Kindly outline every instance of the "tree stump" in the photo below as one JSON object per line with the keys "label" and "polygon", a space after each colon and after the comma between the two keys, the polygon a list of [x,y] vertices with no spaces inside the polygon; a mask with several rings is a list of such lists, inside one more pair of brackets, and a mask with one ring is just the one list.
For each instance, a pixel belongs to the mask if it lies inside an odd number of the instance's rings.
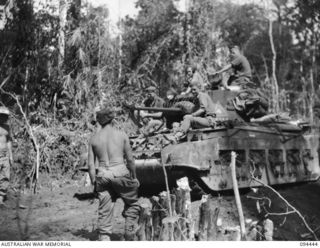
{"label": "tree stump", "polygon": [[[162,226],[160,236],[160,240],[163,241],[170,241],[174,240],[173,235],[173,225],[172,220],[169,220],[165,222],[163,222],[163,219],[167,218],[169,215],[169,206],[170,206],[172,210],[172,202],[171,200],[172,198],[170,194],[170,203],[168,199],[167,193],[168,192],[164,191],[160,193],[160,196],[159,203],[162,208],[162,210],[160,213],[161,222]],[[170,205],[171,203],[171,207]]]}
{"label": "tree stump", "polygon": [[161,227],[162,229],[161,214],[162,208],[159,202],[159,197],[155,196],[154,196],[149,200],[151,200],[152,206],[152,221],[153,235],[152,240],[155,241],[159,241],[160,239]]}
{"label": "tree stump", "polygon": [[268,219],[267,219],[263,221],[263,231],[265,238],[266,241],[272,241],[273,239],[273,235],[274,225],[272,220]]}
{"label": "tree stump", "polygon": [[[191,218],[191,200],[189,184],[187,178],[183,178],[177,181],[178,187],[174,194],[170,194],[169,198],[167,191],[164,191],[159,194],[159,196],[154,196],[150,199],[152,204],[151,216],[150,218],[152,222],[153,237],[151,239],[155,241],[192,240],[194,240],[193,222]],[[139,229],[139,240],[143,240],[147,239],[146,235],[141,231],[144,230],[148,227],[143,223],[147,221],[146,210],[142,209],[140,219],[141,229]]]}
{"label": "tree stump", "polygon": [[151,214],[151,210],[152,206],[151,203],[149,204],[146,202],[145,202],[140,205],[141,210],[138,224],[138,229],[136,234],[137,236],[139,241],[144,241],[148,240],[148,241],[152,240],[152,229]]}
{"label": "tree stump", "polygon": [[189,186],[188,178],[185,177],[178,180],[177,181],[178,188],[174,191],[176,198],[176,212],[178,216],[180,216],[176,224],[178,228],[175,228],[175,240],[194,240],[194,225],[191,214],[191,197],[190,192],[191,190]]}
{"label": "tree stump", "polygon": [[210,195],[204,195],[202,198],[201,202],[202,202],[199,209],[200,213],[199,218],[199,229],[198,236],[200,241],[215,240],[217,239],[217,234],[218,230],[217,226],[217,222],[219,214],[219,207],[215,207],[214,205],[213,197]]}

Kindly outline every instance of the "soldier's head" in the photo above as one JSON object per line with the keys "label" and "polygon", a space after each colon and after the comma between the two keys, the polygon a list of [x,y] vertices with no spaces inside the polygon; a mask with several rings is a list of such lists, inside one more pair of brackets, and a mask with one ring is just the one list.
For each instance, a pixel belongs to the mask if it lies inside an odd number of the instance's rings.
{"label": "soldier's head", "polygon": [[115,114],[113,110],[109,108],[104,108],[100,110],[96,113],[96,118],[98,123],[103,127],[107,125],[108,124],[110,124],[115,117]]}
{"label": "soldier's head", "polygon": [[180,123],[178,122],[173,122],[172,124],[172,128],[173,132],[178,132],[180,129]]}
{"label": "soldier's head", "polygon": [[194,84],[191,86],[191,92],[195,97],[198,96],[198,95],[200,91],[200,87],[198,85]]}
{"label": "soldier's head", "polygon": [[173,100],[177,95],[177,91],[175,89],[171,88],[167,91],[166,96],[168,100]]}
{"label": "soldier's head", "polygon": [[190,77],[192,76],[194,72],[194,68],[192,66],[188,66],[186,70],[186,75]]}
{"label": "soldier's head", "polygon": [[153,99],[157,96],[156,91],[157,91],[156,87],[152,86],[149,86],[146,90],[146,94],[149,99]]}
{"label": "soldier's head", "polygon": [[10,113],[9,109],[3,106],[0,106],[0,123],[6,123],[8,121]]}
{"label": "soldier's head", "polygon": [[235,45],[234,45],[230,47],[230,50],[231,56],[239,55],[240,54],[240,50],[239,46]]}

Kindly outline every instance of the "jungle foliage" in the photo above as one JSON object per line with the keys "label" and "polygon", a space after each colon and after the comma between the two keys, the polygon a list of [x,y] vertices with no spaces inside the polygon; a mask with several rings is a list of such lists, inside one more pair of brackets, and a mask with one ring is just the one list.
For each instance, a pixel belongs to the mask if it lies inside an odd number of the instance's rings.
{"label": "jungle foliage", "polygon": [[[133,134],[136,130],[133,125],[126,121],[127,117],[120,108],[124,100],[130,103],[140,103],[143,96],[143,88],[154,84],[159,90],[161,97],[169,87],[180,88],[185,79],[185,68],[191,64],[197,64],[201,66],[204,76],[206,71],[219,69],[228,62],[228,45],[235,44],[239,45],[249,60],[254,71],[254,80],[270,98],[273,98],[272,67],[273,56],[269,39],[273,39],[276,52],[276,75],[279,86],[279,100],[280,111],[285,111],[298,118],[305,118],[313,120],[317,112],[310,111],[319,105],[319,93],[320,39],[319,35],[320,11],[319,0],[303,1],[276,0],[255,4],[238,5],[230,1],[206,0],[191,0],[187,12],[180,12],[176,5],[177,0],[136,0],[136,6],[139,10],[137,18],[125,17],[117,24],[121,32],[116,34],[112,32],[113,27],[108,18],[109,13],[106,7],[94,7],[79,0],[63,5],[64,0],[60,0],[60,7],[44,3],[36,12],[32,0],[10,0],[14,7],[10,10],[12,15],[4,30],[0,31],[1,38],[0,57],[0,82],[7,82],[2,85],[1,102],[13,112],[12,123],[21,123],[14,126],[16,139],[29,140],[28,130],[21,128],[23,120],[15,99],[9,96],[6,91],[16,95],[41,145],[41,171],[51,171],[53,166],[57,166],[64,171],[75,166],[78,161],[79,154],[86,150],[86,139],[94,128],[91,122],[96,106],[107,105],[119,109],[118,123],[128,132]],[[66,11],[66,22],[62,22],[63,6]],[[62,150],[70,150],[61,160]],[[268,31],[272,19],[272,38]],[[58,52],[63,43],[64,54]],[[61,43],[61,31],[65,36]],[[30,156],[31,165],[34,159]]]}

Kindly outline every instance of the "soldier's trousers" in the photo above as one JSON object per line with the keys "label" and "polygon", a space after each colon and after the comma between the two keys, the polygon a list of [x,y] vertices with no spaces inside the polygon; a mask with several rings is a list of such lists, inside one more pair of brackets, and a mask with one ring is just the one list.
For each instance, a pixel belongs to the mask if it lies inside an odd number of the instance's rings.
{"label": "soldier's trousers", "polygon": [[9,186],[10,170],[10,166],[9,159],[7,153],[7,152],[0,151],[0,196],[4,197],[5,195],[6,197],[8,186]]}
{"label": "soldier's trousers", "polygon": [[124,175],[120,175],[114,176],[118,173],[113,173],[112,171],[106,170],[101,171],[99,170],[96,177],[96,190],[98,193],[99,202],[98,215],[98,230],[100,235],[109,235],[112,233],[113,215],[114,204],[117,198],[122,198],[125,204],[124,209],[122,214],[125,218],[125,240],[133,240],[139,216],[140,208],[138,204],[138,182],[132,179],[129,174]]}
{"label": "soldier's trousers", "polygon": [[181,124],[181,128],[186,134],[190,128],[190,127],[195,128],[215,127],[215,120],[214,118],[210,116],[202,117],[194,117],[190,115],[186,115],[185,117],[184,115],[184,119]]}

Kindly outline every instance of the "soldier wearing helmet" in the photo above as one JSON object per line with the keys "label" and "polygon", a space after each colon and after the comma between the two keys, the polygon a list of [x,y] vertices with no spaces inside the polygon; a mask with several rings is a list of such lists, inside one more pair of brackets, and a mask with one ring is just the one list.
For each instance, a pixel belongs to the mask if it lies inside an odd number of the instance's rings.
{"label": "soldier wearing helmet", "polygon": [[10,167],[13,163],[12,147],[11,140],[11,136],[10,127],[8,123],[10,113],[8,109],[4,106],[0,106],[0,205],[3,205],[7,194],[7,190],[9,185],[10,171]]}

